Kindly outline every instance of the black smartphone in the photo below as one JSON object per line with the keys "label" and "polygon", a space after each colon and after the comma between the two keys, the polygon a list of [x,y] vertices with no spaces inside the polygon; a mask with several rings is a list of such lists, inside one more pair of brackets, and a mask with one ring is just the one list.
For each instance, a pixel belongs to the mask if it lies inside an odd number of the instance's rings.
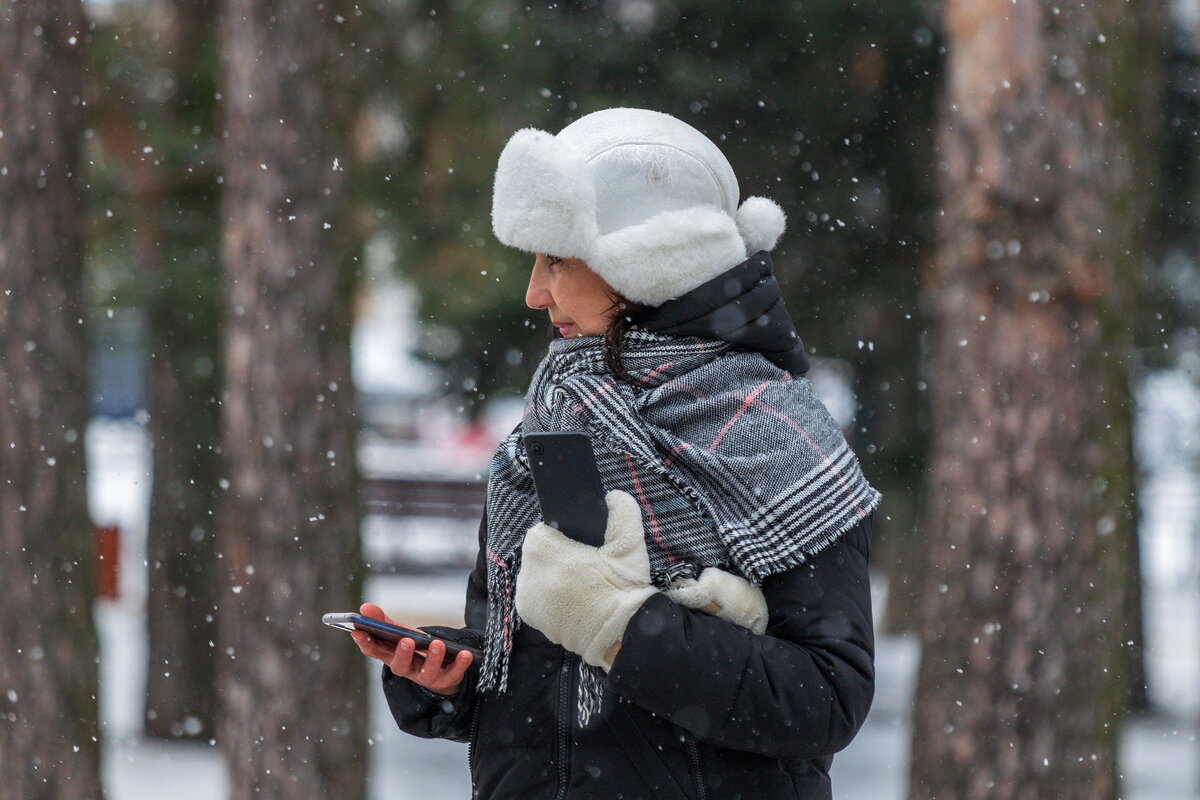
{"label": "black smartphone", "polygon": [[347,631],[362,630],[381,640],[393,643],[399,642],[403,638],[410,638],[415,642],[417,651],[425,651],[435,639],[440,639],[445,643],[447,655],[454,658],[460,650],[471,652],[477,659],[483,657],[483,650],[448,637],[440,628],[436,636],[422,629],[394,625],[355,613],[328,613],[321,618],[324,624]]}
{"label": "black smartphone", "polygon": [[527,454],[544,522],[579,542],[598,547],[603,546],[607,517],[607,507],[604,490],[589,437],[582,432],[530,432],[523,435]]}

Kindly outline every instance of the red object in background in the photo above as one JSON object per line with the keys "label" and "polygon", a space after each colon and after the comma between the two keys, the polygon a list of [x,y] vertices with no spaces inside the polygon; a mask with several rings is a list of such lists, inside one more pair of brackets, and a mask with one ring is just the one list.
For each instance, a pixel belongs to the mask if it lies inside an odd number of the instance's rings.
{"label": "red object in background", "polygon": [[487,426],[482,421],[476,421],[466,425],[459,433],[454,444],[459,448],[475,451],[492,451],[498,443],[490,432]]}
{"label": "red object in background", "polygon": [[95,593],[98,598],[116,599],[119,595],[119,567],[120,529],[115,526],[95,526],[93,530]]}

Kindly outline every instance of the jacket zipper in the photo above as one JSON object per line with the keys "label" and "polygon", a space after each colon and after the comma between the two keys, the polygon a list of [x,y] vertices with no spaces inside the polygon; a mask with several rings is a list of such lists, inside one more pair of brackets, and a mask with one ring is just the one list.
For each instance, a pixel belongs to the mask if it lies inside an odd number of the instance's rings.
{"label": "jacket zipper", "polygon": [[475,775],[475,768],[474,764],[476,743],[478,735],[478,725],[480,698],[476,697],[473,706],[470,727],[470,736],[468,744],[468,764],[472,782],[474,785]]}
{"label": "jacket zipper", "polygon": [[567,790],[568,768],[568,747],[569,743],[571,687],[570,669],[573,662],[573,656],[563,649],[560,665],[558,693],[557,757],[558,769],[558,786],[555,796],[555,800],[564,800]]}
{"label": "jacket zipper", "polygon": [[690,735],[686,735],[686,743],[688,752],[691,760],[692,770],[696,786],[698,800],[707,800],[707,796],[698,749],[694,739]]}

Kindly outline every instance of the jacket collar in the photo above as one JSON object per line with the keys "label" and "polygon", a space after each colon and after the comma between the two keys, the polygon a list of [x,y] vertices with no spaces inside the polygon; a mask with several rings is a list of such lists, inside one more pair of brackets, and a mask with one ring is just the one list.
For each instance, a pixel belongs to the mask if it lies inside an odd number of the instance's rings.
{"label": "jacket collar", "polygon": [[[810,370],[810,363],[804,351],[804,345],[782,300],[778,282],[773,274],[773,265],[768,251],[761,251],[696,288],[651,309],[634,323],[634,328],[669,336],[690,337],[723,341],[742,349],[761,353],[773,363],[795,376],[805,375]],[[556,329],[547,322],[547,336],[553,343],[561,338]]]}
{"label": "jacket collar", "polygon": [[804,375],[811,368],[802,343],[780,295],[779,285],[772,271],[772,262],[768,252],[760,251],[746,260],[696,288],[653,309],[637,326],[647,331],[676,336],[693,336],[724,341],[743,349],[759,352],[778,366],[796,376]]}

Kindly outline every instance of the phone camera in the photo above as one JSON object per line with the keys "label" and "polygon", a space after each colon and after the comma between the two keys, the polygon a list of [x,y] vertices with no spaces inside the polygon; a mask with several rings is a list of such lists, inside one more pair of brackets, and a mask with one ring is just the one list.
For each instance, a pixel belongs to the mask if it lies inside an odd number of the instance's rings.
{"label": "phone camera", "polygon": [[538,442],[533,442],[535,443],[531,443],[530,448],[531,452],[536,455],[540,455],[544,453],[544,445]]}

